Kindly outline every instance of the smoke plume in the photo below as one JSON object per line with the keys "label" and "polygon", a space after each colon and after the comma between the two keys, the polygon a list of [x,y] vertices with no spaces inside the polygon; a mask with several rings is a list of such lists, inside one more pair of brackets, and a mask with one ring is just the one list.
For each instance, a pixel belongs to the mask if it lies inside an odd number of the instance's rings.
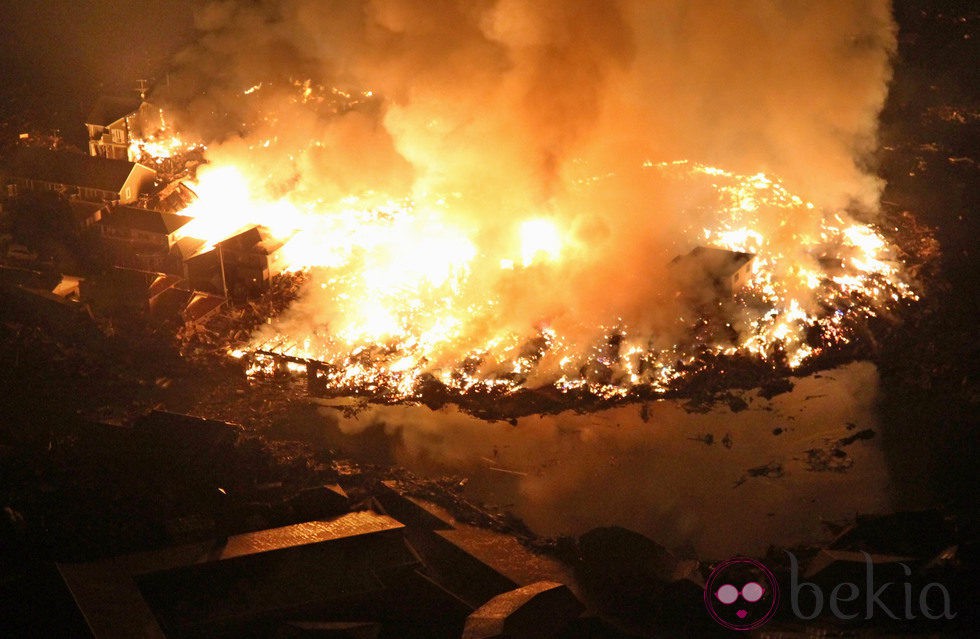
{"label": "smoke plume", "polygon": [[[889,1],[847,0],[807,3],[774,1],[512,0],[222,0],[207,4],[196,16],[197,42],[176,57],[169,86],[155,97],[169,105],[181,127],[209,141],[209,162],[239,166],[255,196],[293,201],[326,220],[355,196],[367,202],[413,201],[424,224],[405,226],[383,243],[384,252],[401,251],[397,269],[376,250],[350,253],[343,262],[363,273],[401,271],[436,254],[460,254],[443,275],[465,262],[465,282],[423,270],[431,313],[400,309],[413,317],[420,341],[442,327],[440,321],[466,309],[466,322],[452,328],[452,354],[430,349],[429,360],[484,348],[497,336],[550,327],[569,344],[586,345],[611,326],[629,326],[635,333],[671,344],[691,320],[667,262],[704,241],[703,230],[717,225],[719,195],[715,177],[678,180],[656,167],[679,160],[747,175],[765,172],[812,206],[759,210],[754,223],[784,254],[810,266],[815,257],[798,247],[801,237],[818,235],[824,212],[846,208],[874,213],[882,184],[867,166],[876,138],[876,117],[884,102],[897,38]],[[302,299],[274,328],[301,341],[316,326],[342,333],[371,322],[394,302],[420,295],[416,282],[390,286],[328,270],[316,274]],[[521,230],[528,220],[544,220],[560,237],[560,249],[522,244]],[[357,309],[337,300],[338,281],[349,287],[349,297],[374,301]],[[351,248],[331,243],[329,221],[317,247],[322,255]]]}

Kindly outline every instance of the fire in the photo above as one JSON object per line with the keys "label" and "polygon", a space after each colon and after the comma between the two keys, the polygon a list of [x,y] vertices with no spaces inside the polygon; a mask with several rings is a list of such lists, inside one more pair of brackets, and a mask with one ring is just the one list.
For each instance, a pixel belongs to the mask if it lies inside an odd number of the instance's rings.
{"label": "fire", "polygon": [[251,199],[247,181],[238,169],[232,165],[203,171],[198,182],[194,184],[193,188],[199,199],[181,213],[194,218],[192,222],[181,229],[181,235],[205,240],[209,246],[230,236],[241,227],[243,219],[254,219],[258,222],[258,208]]}
{"label": "fire", "polygon": [[[228,165],[219,167],[205,167],[192,187],[199,198],[180,213],[195,219],[180,229],[179,235],[206,241],[203,250],[207,250],[219,242],[250,226],[260,225],[270,229],[272,233],[283,240],[287,240],[295,235],[297,226],[304,223],[304,216],[297,206],[285,199],[264,199],[254,195],[244,174],[235,166]],[[304,256],[293,248],[289,262],[294,269],[304,265]]]}
{"label": "fire", "polygon": [[204,146],[183,141],[180,137],[162,137],[155,136],[148,138],[131,140],[128,151],[129,161],[145,161],[149,159],[152,164],[160,164],[165,160],[198,149],[204,149]]}
{"label": "fire", "polygon": [[[187,144],[168,126],[142,146],[163,159],[159,173],[196,181],[201,198],[183,213],[195,219],[183,232],[200,236],[206,249],[230,234],[258,224],[268,271],[247,269],[248,256],[234,250],[232,294],[285,267],[303,287],[292,305],[231,345],[256,372],[278,357],[276,367],[315,370],[327,389],[405,398],[441,382],[453,392],[494,395],[536,387],[619,397],[639,386],[668,391],[727,357],[784,373],[854,340],[865,320],[915,297],[887,236],[872,223],[882,181],[868,169],[898,41],[888,2],[813,4],[805,10],[776,3],[760,13],[711,2],[690,10],[631,0],[623,2],[507,2],[225,3],[201,18],[198,36],[174,61],[171,80],[153,98],[177,111],[174,122],[208,143],[207,157],[166,158]],[[203,272],[223,263],[219,255],[193,263]],[[208,272],[195,280],[216,289],[218,277]],[[786,38],[745,38],[775,30]]]}
{"label": "fire", "polygon": [[520,233],[522,264],[526,267],[531,265],[535,260],[542,259],[549,261],[556,261],[560,258],[562,242],[558,229],[552,221],[544,218],[529,219],[520,226]]}
{"label": "fire", "polygon": [[164,111],[159,109],[159,123],[153,123],[155,130],[144,137],[135,136],[131,139],[128,150],[128,159],[133,162],[145,162],[161,166],[167,160],[196,151],[206,151],[207,147],[203,144],[186,140],[180,135],[171,131],[165,117]]}
{"label": "fire", "polygon": [[[823,211],[788,190],[776,177],[761,173],[746,176],[686,161],[642,165],[680,182],[708,180],[715,197],[712,225],[689,230],[691,241],[754,255],[748,281],[734,295],[723,311],[737,339],[690,336],[670,346],[652,346],[656,338],[620,321],[593,328],[593,346],[584,348],[553,329],[547,317],[523,329],[501,321],[494,285],[524,277],[524,272],[539,265],[561,266],[575,256],[555,216],[531,215],[518,225],[515,244],[483,244],[474,231],[455,220],[452,197],[389,198],[372,192],[347,197],[337,202],[301,201],[293,194],[270,196],[260,180],[232,164],[203,167],[194,188],[200,199],[182,212],[194,218],[181,234],[205,240],[209,246],[251,225],[263,225],[286,242],[282,250],[288,270],[314,273],[316,306],[303,311],[302,320],[275,321],[229,355],[250,358],[253,374],[271,365],[277,355],[289,357],[289,367],[305,371],[302,361],[322,362],[321,382],[336,390],[410,398],[425,373],[461,392],[509,392],[530,384],[552,384],[563,392],[585,391],[606,397],[622,397],[636,384],[666,391],[698,356],[744,354],[765,359],[782,352],[786,366],[796,368],[826,348],[850,340],[849,322],[872,315],[893,302],[915,298],[887,241],[875,227],[853,220],[843,211]],[[813,222],[785,229],[785,219],[800,215]],[[822,336],[819,345],[807,336],[815,330]],[[590,182],[601,188],[601,178]]]}

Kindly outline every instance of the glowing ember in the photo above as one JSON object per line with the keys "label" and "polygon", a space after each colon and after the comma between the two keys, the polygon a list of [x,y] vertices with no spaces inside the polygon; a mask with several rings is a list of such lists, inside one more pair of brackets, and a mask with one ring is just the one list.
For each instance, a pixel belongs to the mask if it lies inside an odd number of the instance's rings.
{"label": "glowing ember", "polygon": [[153,131],[144,138],[134,137],[130,142],[128,150],[128,157],[130,161],[147,163],[151,165],[162,165],[166,160],[198,150],[202,151],[206,150],[206,146],[199,143],[186,141],[178,134],[171,132],[162,109],[159,109],[159,123],[149,123],[146,128]]}
{"label": "glowing ember", "polygon": [[[405,397],[413,395],[424,373],[459,391],[510,391],[529,385],[553,384],[566,392],[583,390],[606,397],[624,396],[636,384],[664,390],[681,374],[676,363],[690,363],[700,354],[770,356],[781,351],[789,368],[798,366],[827,346],[849,341],[847,323],[876,314],[878,308],[916,295],[902,279],[887,242],[875,228],[852,220],[843,212],[820,213],[812,204],[788,192],[776,178],[762,174],[738,175],[718,168],[682,162],[643,165],[674,180],[710,179],[716,198],[712,227],[690,230],[692,241],[754,255],[748,279],[723,306],[721,314],[736,337],[692,337],[667,347],[654,347],[655,337],[618,323],[594,329],[592,346],[568,343],[542,316],[537,326],[515,327],[498,317],[499,300],[490,291],[474,302],[472,286],[486,285],[488,265],[498,265],[520,281],[522,270],[568,260],[560,230],[550,218],[530,217],[516,229],[517,240],[509,253],[491,255],[453,221],[452,208],[443,197],[423,202],[395,201],[371,195],[345,198],[339,207],[254,196],[243,173],[233,166],[208,167],[194,188],[201,198],[183,212],[195,218],[182,232],[212,244],[249,225],[262,224],[287,241],[283,249],[288,270],[310,270],[323,304],[331,307],[326,320],[306,314],[274,323],[254,336],[251,346],[231,352],[232,357],[250,356],[253,374],[273,365],[274,355],[287,356],[290,368],[305,372],[304,360],[324,363],[321,379],[330,389]],[[811,233],[779,236],[781,225],[768,218],[794,215],[816,216],[817,224]],[[815,328],[821,340],[806,337]]]}
{"label": "glowing ember", "polygon": [[[303,286],[291,306],[233,345],[256,373],[278,357],[277,369],[314,370],[328,392],[360,392],[396,398],[422,396],[431,388],[495,396],[529,387],[621,398],[637,387],[674,391],[709,366],[727,369],[726,358],[783,373],[847,344],[868,319],[913,296],[887,238],[872,223],[883,184],[868,168],[897,44],[891,9],[883,2],[746,11],[716,3],[693,10],[633,1],[581,3],[347,3],[318,10],[313,3],[219,3],[201,15],[200,37],[182,52],[159,102],[174,110],[176,123],[209,145],[201,164],[164,161],[162,174],[186,170],[200,198],[183,213],[196,219],[181,231],[199,238],[204,249],[259,224],[267,270],[242,268],[236,253],[232,278],[257,283],[273,271],[302,272]],[[165,125],[149,152],[164,157],[183,142]],[[220,255],[193,263],[205,272]]]}

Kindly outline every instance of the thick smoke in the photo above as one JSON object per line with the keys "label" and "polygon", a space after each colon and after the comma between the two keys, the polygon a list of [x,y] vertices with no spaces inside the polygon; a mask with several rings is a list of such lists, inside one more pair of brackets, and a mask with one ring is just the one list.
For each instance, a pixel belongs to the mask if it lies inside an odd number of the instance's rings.
{"label": "thick smoke", "polygon": [[337,426],[328,445],[369,459],[403,466],[428,476],[459,473],[467,477],[466,493],[470,498],[508,506],[536,532],[543,535],[581,534],[596,526],[621,525],[637,530],[672,548],[691,546],[703,557],[724,557],[737,553],[762,554],[769,545],[821,541],[828,532],[822,524],[843,520],[858,512],[877,512],[889,507],[889,483],[878,437],[838,447],[847,457],[837,459],[839,472],[821,471],[808,462],[809,450],[828,451],[833,442],[868,428],[878,429],[874,410],[879,382],[875,367],[865,361],[833,370],[830,374],[798,379],[795,390],[770,400],[747,394],[751,409],[734,414],[725,408],[702,414],[688,414],[677,403],[664,401],[648,405],[645,423],[636,405],[583,415],[570,412],[521,418],[515,428],[493,425],[453,410],[433,411],[411,406],[374,406],[352,417],[330,409],[322,410]]}
{"label": "thick smoke", "polygon": [[[817,205],[788,217],[769,216],[770,232],[792,244],[792,232],[812,232],[823,209],[848,206],[874,212],[881,185],[867,166],[895,47],[895,27],[887,0],[844,0],[808,3],[771,1],[487,0],[224,0],[206,5],[197,15],[198,42],[180,54],[160,99],[173,105],[181,126],[209,139],[212,164],[236,163],[264,196],[318,203],[326,213],[345,196],[367,194],[440,204],[448,221],[475,244],[475,254],[467,286],[456,293],[458,309],[497,299],[458,339],[458,347],[476,347],[503,330],[524,333],[545,322],[572,343],[593,340],[597,327],[624,323],[644,334],[673,335],[680,315],[666,263],[698,243],[717,196],[706,184],[677,183],[642,166],[684,159],[747,174],[763,171],[781,178],[788,190]],[[551,219],[564,238],[560,261],[511,272],[499,267],[500,259],[520,257],[517,229],[528,218]],[[301,303],[282,322],[279,329],[307,335],[311,326],[341,321],[334,297],[315,282]]]}

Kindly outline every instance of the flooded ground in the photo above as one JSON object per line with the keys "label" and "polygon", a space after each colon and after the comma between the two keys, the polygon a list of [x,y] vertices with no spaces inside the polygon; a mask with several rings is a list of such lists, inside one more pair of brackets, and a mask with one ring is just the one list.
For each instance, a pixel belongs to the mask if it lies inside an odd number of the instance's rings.
{"label": "flooded ground", "polygon": [[692,549],[701,556],[722,557],[736,553],[759,554],[770,544],[790,544],[827,538],[824,523],[889,508],[889,484],[875,409],[879,377],[873,364],[861,362],[796,380],[794,390],[768,400],[752,392],[744,394],[750,408],[736,413],[724,406],[704,414],[686,412],[680,401],[665,401],[625,406],[590,414],[565,413],[521,418],[515,424],[482,421],[451,408],[436,411],[414,406],[372,406],[346,417],[340,405],[320,407],[328,423],[330,446],[363,462],[394,463],[424,475],[452,474],[466,477],[468,497],[509,508],[540,535],[580,534],[596,526],[617,524],[641,532],[671,548]]}

